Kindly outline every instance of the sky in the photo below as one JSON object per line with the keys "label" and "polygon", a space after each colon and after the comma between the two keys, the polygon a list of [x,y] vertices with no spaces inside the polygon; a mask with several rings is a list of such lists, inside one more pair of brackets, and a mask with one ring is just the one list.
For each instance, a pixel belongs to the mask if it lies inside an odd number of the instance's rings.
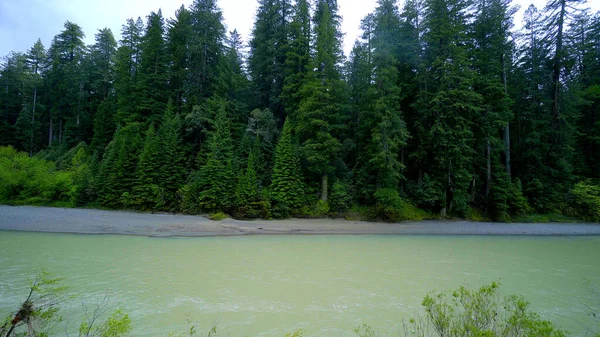
{"label": "sky", "polygon": [[[161,9],[165,18],[173,17],[175,12],[182,4],[189,7],[193,0],[45,0],[0,0],[0,57],[12,51],[26,52],[39,37],[47,49],[53,37],[63,29],[64,22],[68,20],[81,26],[86,35],[85,44],[93,44],[96,30],[107,27],[111,29],[119,41],[121,29],[127,18],[145,17],[151,12]],[[223,12],[226,26],[229,31],[237,29],[247,42],[250,36],[255,17],[257,6],[256,0],[219,0],[219,5]],[[343,18],[342,30],[345,34],[344,49],[347,56],[356,39],[361,33],[359,29],[360,21],[364,16],[374,10],[377,0],[337,0]],[[520,26],[523,10],[533,2],[539,9],[544,6],[546,0],[513,0],[513,4],[521,5],[521,10],[515,17],[515,25]],[[588,6],[594,11],[600,10],[600,0],[588,0]],[[402,6],[403,0],[398,3]]]}

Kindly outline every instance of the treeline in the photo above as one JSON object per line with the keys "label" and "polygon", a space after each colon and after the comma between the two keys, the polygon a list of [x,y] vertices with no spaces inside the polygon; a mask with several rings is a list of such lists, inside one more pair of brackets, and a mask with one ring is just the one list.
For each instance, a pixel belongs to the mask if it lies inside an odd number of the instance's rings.
{"label": "treeline", "polygon": [[[39,39],[27,53],[9,53],[0,70],[0,143],[53,163],[55,172],[68,172],[72,185],[68,193],[47,193],[43,200],[63,200],[78,205],[192,213],[225,212],[240,218],[314,216],[360,211],[369,218],[392,220],[445,216],[507,220],[528,212],[555,212],[600,220],[600,14],[591,15],[580,0],[550,0],[544,9],[526,8],[522,29],[514,33],[512,19],[517,9],[507,0],[406,0],[400,9],[393,0],[379,0],[376,9],[361,21],[362,38],[357,40],[348,59],[342,53],[339,9],[336,0],[260,0],[248,53],[238,32],[227,32],[216,0],[195,0],[189,8],[181,7],[172,19],[164,19],[160,10],[138,20],[128,19],[118,44],[109,28],[97,31],[94,45],[85,46],[82,28],[68,21],[46,50]],[[8,178],[0,178],[3,202],[25,203],[37,194],[20,196],[20,188],[7,187]],[[9,176],[19,170],[6,154],[2,159]]]}

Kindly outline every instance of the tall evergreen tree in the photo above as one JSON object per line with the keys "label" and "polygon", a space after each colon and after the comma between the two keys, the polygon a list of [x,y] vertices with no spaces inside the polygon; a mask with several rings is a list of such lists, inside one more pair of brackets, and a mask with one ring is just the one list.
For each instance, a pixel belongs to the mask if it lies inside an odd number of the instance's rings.
{"label": "tall evergreen tree", "polygon": [[293,140],[292,131],[292,127],[290,121],[286,120],[283,127],[282,132],[275,151],[275,161],[272,175],[270,188],[272,205],[272,214],[276,217],[287,217],[301,208],[304,201],[304,190],[301,176],[300,163],[296,147]]}
{"label": "tall evergreen tree", "polygon": [[117,130],[111,142],[107,147],[100,166],[97,183],[97,188],[99,192],[99,203],[105,207],[120,208],[132,206],[131,203],[132,197],[131,193],[136,184],[137,180],[136,174],[140,152],[144,144],[142,134],[142,125],[138,123],[131,123]]}
{"label": "tall evergreen tree", "polygon": [[428,151],[430,155],[427,172],[437,186],[437,206],[443,217],[449,212],[467,212],[469,200],[468,189],[473,177],[472,161],[474,153],[472,124],[475,116],[479,115],[482,98],[478,93],[472,91],[474,73],[469,67],[467,48],[467,32],[468,16],[473,7],[469,0],[427,0],[426,23],[428,30],[425,36],[427,43],[427,61],[431,66],[428,72],[428,99],[426,103],[425,128],[428,134]]}
{"label": "tall evergreen tree", "polygon": [[169,95],[168,90],[168,60],[165,42],[163,37],[164,33],[164,20],[160,9],[157,13],[151,12],[147,19],[146,29],[140,45],[140,65],[138,78],[139,80],[137,89],[138,93],[138,103],[136,107],[136,117],[132,120],[148,123],[155,123],[159,121],[161,116],[165,110]]}
{"label": "tall evergreen tree", "polygon": [[44,70],[47,57],[45,49],[40,39],[38,39],[32,48],[26,53],[27,61],[31,77],[32,92],[31,107],[31,115],[29,128],[29,153],[31,157],[36,149],[36,140],[35,138],[38,127],[36,124],[36,115],[39,114],[39,109],[43,107],[39,105],[38,94],[38,90],[42,85],[42,71]]}
{"label": "tall evergreen tree", "polygon": [[227,116],[226,104],[224,100],[221,100],[213,123],[213,129],[209,134],[205,154],[201,154],[199,159],[201,163],[197,178],[198,200],[199,209],[210,212],[221,211],[229,211],[233,203],[233,197],[235,190],[235,184],[233,168],[233,147],[230,129],[230,121]]}
{"label": "tall evergreen tree", "polygon": [[106,147],[113,138],[116,127],[115,121],[117,108],[116,105],[116,100],[114,95],[110,95],[99,104],[94,121],[94,134],[89,149],[91,153],[97,153],[100,159]]}
{"label": "tall evergreen tree", "polygon": [[403,165],[400,153],[408,137],[408,133],[400,111],[400,93],[398,70],[399,65],[397,47],[400,42],[400,17],[394,2],[390,0],[380,0],[372,18],[374,28],[369,40],[372,50],[372,67],[370,71],[373,85],[369,86],[366,110],[361,111],[359,129],[360,149],[358,162],[359,166],[357,174],[363,189],[367,189],[366,195],[372,195],[377,188],[389,188],[396,189],[403,178]]}
{"label": "tall evergreen tree", "polygon": [[189,81],[187,87],[190,91],[188,96],[190,107],[203,103],[203,100],[212,96],[215,92],[215,83],[218,76],[218,65],[222,62],[223,54],[223,46],[226,32],[223,23],[223,16],[221,10],[218,6],[216,0],[194,0],[190,8],[192,30],[193,34],[189,46]]}
{"label": "tall evergreen tree", "polygon": [[311,66],[313,70],[301,90],[303,99],[300,104],[295,127],[301,142],[301,149],[303,157],[307,162],[307,169],[320,180],[321,189],[320,196],[322,200],[327,200],[328,196],[329,175],[333,173],[338,163],[341,144],[338,138],[343,126],[346,83],[342,81],[339,69],[342,59],[339,19],[336,2],[327,1],[318,1],[314,21],[316,22],[315,29],[315,53]]}
{"label": "tall evergreen tree", "polygon": [[22,91],[26,76],[27,70],[26,57],[24,54],[12,52],[4,60],[0,74],[0,83],[3,89],[0,98],[1,109],[0,122],[0,145],[6,146],[9,145],[17,145],[16,135],[15,124],[23,107],[23,98],[24,94]]}
{"label": "tall evergreen tree", "polygon": [[[508,197],[499,195],[501,191],[492,187],[493,180],[507,179],[506,170],[501,167],[500,156],[501,152],[508,153],[504,148],[503,136],[511,118],[510,101],[506,87],[505,60],[506,56],[511,54],[510,33],[514,11],[509,8],[509,2],[500,0],[480,0],[476,2],[477,13],[472,28],[473,48],[472,53],[473,65],[478,74],[474,80],[474,89],[485,98],[481,107],[482,108],[475,131],[476,142],[475,147],[479,156],[475,156],[474,162],[483,186],[483,191],[479,191],[485,198],[489,198],[492,191],[496,191],[495,203],[500,203],[500,199]],[[487,209],[487,204],[482,206]]]}
{"label": "tall evergreen tree", "polygon": [[158,136],[160,144],[160,163],[157,177],[158,184],[161,189],[162,197],[161,208],[167,211],[179,211],[178,197],[178,193],[180,189],[184,184],[190,170],[185,166],[185,153],[182,147],[183,145],[181,130],[182,123],[179,115],[174,113],[173,101],[169,101],[162,123],[158,131]]}
{"label": "tall evergreen tree", "polygon": [[280,99],[284,84],[286,56],[289,46],[288,36],[291,7],[289,0],[260,0],[250,42],[250,56],[248,61],[249,71],[252,78],[259,101],[259,107],[268,108],[272,111],[278,120],[282,121],[285,117],[285,111]]}
{"label": "tall evergreen tree", "polygon": [[122,37],[116,56],[115,87],[118,105],[117,122],[118,125],[124,125],[133,120],[137,108],[139,95],[138,94],[139,77],[141,56],[141,42],[144,28],[143,21],[138,17],[137,22],[130,18],[122,29]]}
{"label": "tall evergreen tree", "polygon": [[[56,136],[59,143],[65,141],[67,145],[73,145],[85,140],[83,138],[85,131],[82,124],[92,124],[83,118],[89,119],[89,116],[83,115],[82,76],[81,65],[86,49],[83,40],[85,36],[80,26],[67,20],[62,32],[55,36],[48,52],[50,61],[47,82],[49,89],[48,102],[50,115],[49,120],[49,146]],[[57,133],[53,132],[58,127]]]}
{"label": "tall evergreen tree", "polygon": [[297,0],[292,10],[293,12],[292,20],[289,25],[289,48],[285,57],[285,62],[284,83],[281,95],[281,102],[284,107],[286,116],[296,114],[300,103],[302,99],[300,92],[308,74],[310,62],[311,23],[310,10],[310,6],[307,0]]}
{"label": "tall evergreen tree", "polygon": [[191,13],[182,5],[175,13],[175,17],[168,20],[167,43],[167,50],[170,57],[169,64],[169,85],[174,107],[176,113],[181,113],[184,108],[185,103],[188,99],[189,89],[187,86],[188,82],[188,72],[190,53],[189,49],[193,34],[191,22]]}

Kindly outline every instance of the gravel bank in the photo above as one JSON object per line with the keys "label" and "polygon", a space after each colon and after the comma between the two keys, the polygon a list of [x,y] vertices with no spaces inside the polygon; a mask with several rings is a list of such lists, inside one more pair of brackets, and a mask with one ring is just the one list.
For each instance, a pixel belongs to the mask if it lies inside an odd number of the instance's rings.
{"label": "gravel bank", "polygon": [[396,223],[392,224],[355,221],[320,219],[300,219],[243,221],[228,219],[221,221],[213,221],[201,216],[158,214],[149,214],[130,212],[83,209],[71,209],[25,206],[8,206],[0,205],[0,230],[94,234],[117,234],[162,237],[179,236],[188,237],[273,234],[376,234],[423,235],[600,235],[600,224],[582,223],[572,224],[554,223],[540,224],[467,222],[469,221],[425,221]]}

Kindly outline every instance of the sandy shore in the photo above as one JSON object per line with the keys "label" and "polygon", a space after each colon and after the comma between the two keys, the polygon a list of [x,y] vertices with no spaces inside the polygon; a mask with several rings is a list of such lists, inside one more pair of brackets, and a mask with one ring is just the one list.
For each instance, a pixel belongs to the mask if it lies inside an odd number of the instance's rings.
{"label": "sandy shore", "polygon": [[299,219],[242,221],[231,219],[220,221],[213,221],[201,216],[157,214],[149,214],[130,212],[83,209],[72,209],[24,206],[17,207],[0,205],[0,230],[94,234],[120,234],[159,237],[182,236],[191,237],[272,234],[345,234],[349,235],[366,234],[429,235],[600,235],[600,224],[582,223],[573,224],[553,223],[542,224],[520,223],[495,223],[460,221],[421,221],[417,222],[387,223],[323,219]]}

